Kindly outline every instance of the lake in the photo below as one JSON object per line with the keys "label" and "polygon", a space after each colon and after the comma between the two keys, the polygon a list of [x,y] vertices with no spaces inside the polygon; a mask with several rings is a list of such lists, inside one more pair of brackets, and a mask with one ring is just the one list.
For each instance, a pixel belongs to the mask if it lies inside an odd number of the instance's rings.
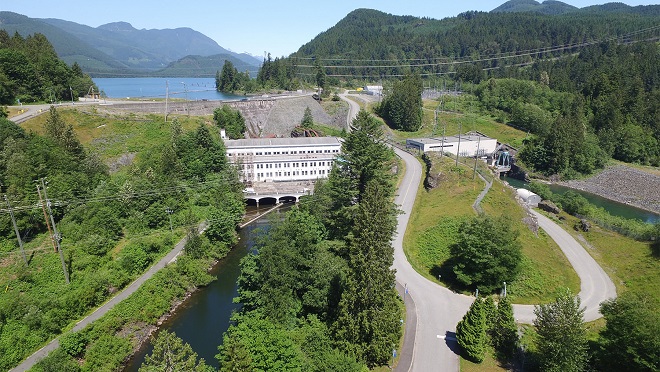
{"label": "lake", "polygon": [[240,99],[245,96],[227,94],[216,91],[214,78],[180,78],[175,77],[171,78],[93,78],[94,82],[103,94],[110,98],[124,99],[129,98],[160,98],[165,99],[167,92],[167,85],[169,85],[169,98],[176,99],[201,100],[225,100]]}

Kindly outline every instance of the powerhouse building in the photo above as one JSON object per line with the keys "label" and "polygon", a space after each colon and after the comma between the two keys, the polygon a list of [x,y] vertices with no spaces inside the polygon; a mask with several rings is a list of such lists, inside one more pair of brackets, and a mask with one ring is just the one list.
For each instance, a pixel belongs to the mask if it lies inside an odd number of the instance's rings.
{"label": "powerhouse building", "polygon": [[341,152],[341,143],[338,137],[297,137],[295,138],[261,138],[230,140],[224,140],[230,162],[239,167],[241,180],[247,184],[258,182],[308,181],[328,177],[336,157]]}
{"label": "powerhouse building", "polygon": [[407,139],[406,144],[408,148],[414,148],[424,152],[434,151],[439,152],[441,151],[464,157],[472,157],[477,156],[482,157],[492,155],[496,150],[498,145],[497,140],[486,136],[478,132],[473,132],[456,136]]}

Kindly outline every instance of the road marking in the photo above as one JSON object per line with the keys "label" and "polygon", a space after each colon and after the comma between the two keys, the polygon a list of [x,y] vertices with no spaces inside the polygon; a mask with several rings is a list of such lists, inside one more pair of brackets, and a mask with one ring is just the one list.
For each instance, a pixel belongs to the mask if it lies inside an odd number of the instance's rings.
{"label": "road marking", "polygon": [[452,336],[438,335],[437,336],[438,339],[442,339],[450,341],[457,341],[455,337]]}

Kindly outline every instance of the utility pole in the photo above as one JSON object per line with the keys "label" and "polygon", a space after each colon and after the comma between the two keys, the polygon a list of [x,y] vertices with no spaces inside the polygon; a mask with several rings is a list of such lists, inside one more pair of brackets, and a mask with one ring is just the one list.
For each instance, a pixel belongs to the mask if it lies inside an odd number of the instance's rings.
{"label": "utility pole", "polygon": [[166,207],[166,212],[168,213],[169,217],[170,228],[171,232],[173,232],[172,221],[171,215],[173,212],[173,210],[168,207]]}
{"label": "utility pole", "polygon": [[63,251],[60,244],[61,237],[57,231],[51,208],[51,203],[48,198],[45,183],[43,177],[41,180],[41,184],[46,202],[46,204],[50,217],[51,222],[53,229],[53,239],[57,247],[59,254],[64,274],[67,285],[70,283],[69,276],[64,257]]}
{"label": "utility pole", "polygon": [[473,180],[475,179],[476,175],[476,171],[477,163],[479,156],[480,144],[480,140],[481,136],[479,136],[478,139],[478,145],[477,150],[475,154],[475,162],[473,172]]}
{"label": "utility pole", "polygon": [[72,107],[74,104],[74,98],[72,88],[70,85],[70,91],[71,97]]}
{"label": "utility pole", "polygon": [[42,208],[45,220],[51,239],[54,251],[57,252],[57,247],[54,240],[53,239],[53,233],[51,227],[46,210],[45,205],[45,204],[42,199],[40,188],[39,184],[37,184],[37,190]]}
{"label": "utility pole", "polygon": [[15,220],[12,207],[6,194],[5,193],[4,197],[7,204],[12,221],[13,225],[18,241],[22,256],[27,267],[28,263],[23,246],[23,242],[21,238],[20,233]]}
{"label": "utility pole", "polygon": [[165,122],[167,122],[168,112],[168,106],[169,88],[169,84],[167,80],[166,81],[166,92],[165,109]]}

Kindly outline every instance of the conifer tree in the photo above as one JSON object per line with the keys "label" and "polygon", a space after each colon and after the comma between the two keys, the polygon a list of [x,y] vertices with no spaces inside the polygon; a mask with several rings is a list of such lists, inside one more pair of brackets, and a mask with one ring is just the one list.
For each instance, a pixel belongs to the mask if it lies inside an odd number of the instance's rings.
{"label": "conifer tree", "polygon": [[391,242],[396,226],[396,211],[393,203],[388,196],[389,192],[380,189],[381,185],[376,182],[370,182],[366,188],[363,201],[357,207],[354,228],[348,242],[349,250],[348,256],[349,271],[344,290],[339,304],[338,318],[334,325],[334,333],[341,349],[365,361],[369,367],[387,364],[393,346],[397,343],[401,333],[400,326],[401,315],[394,289],[395,280],[394,271],[390,269],[393,262],[393,248]]}
{"label": "conifer tree", "polygon": [[484,360],[486,337],[486,320],[483,303],[481,299],[477,297],[466,314],[457,326],[456,338],[462,351],[462,355],[467,359],[480,364]]}
{"label": "conifer tree", "polygon": [[200,372],[208,370],[206,365],[204,359],[197,360],[197,355],[188,343],[184,343],[177,335],[164,330],[159,333],[154,342],[154,348],[151,355],[146,356],[145,360],[139,370],[140,372],[183,371]]}
{"label": "conifer tree", "polygon": [[508,360],[514,356],[518,346],[518,341],[517,326],[516,326],[513,314],[513,308],[507,296],[500,299],[498,304],[493,326],[492,336],[493,346],[501,357],[501,359]]}
{"label": "conifer tree", "polygon": [[486,322],[486,330],[488,334],[492,334],[494,327],[497,314],[497,308],[492,296],[486,296],[483,302],[483,305]]}

